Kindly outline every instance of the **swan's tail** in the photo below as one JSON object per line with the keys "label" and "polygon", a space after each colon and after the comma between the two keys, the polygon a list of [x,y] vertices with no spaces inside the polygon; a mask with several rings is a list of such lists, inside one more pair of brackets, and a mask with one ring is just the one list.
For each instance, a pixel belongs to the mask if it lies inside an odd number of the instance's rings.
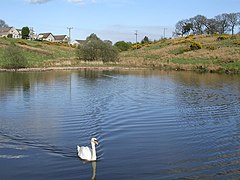
{"label": "swan's tail", "polygon": [[81,148],[77,145],[77,151],[79,152]]}

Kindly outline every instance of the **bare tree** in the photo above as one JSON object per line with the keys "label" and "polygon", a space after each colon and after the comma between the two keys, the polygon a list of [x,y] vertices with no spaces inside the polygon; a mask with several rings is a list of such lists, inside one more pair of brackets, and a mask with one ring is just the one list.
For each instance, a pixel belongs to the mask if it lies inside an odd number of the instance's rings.
{"label": "bare tree", "polygon": [[206,23],[205,27],[206,26],[205,32],[208,34],[213,34],[218,32],[218,23],[216,19],[207,19]]}
{"label": "bare tree", "polygon": [[189,33],[191,31],[192,25],[193,24],[189,23],[189,20],[185,19],[187,20],[184,20],[178,21],[176,25],[175,26],[175,30],[174,35],[178,36],[182,36]]}
{"label": "bare tree", "polygon": [[228,13],[225,13],[218,15],[214,18],[208,19],[204,16],[202,15],[198,15],[189,19],[190,20],[182,20],[178,22],[175,26],[175,31],[172,35],[178,36],[182,36],[191,32],[191,30],[193,34],[200,35],[205,33],[210,34],[218,33],[221,34],[228,33],[230,30],[232,35],[234,34],[234,29],[235,31],[238,26],[240,26],[240,13],[232,13],[226,14]]}
{"label": "bare tree", "polygon": [[234,30],[236,26],[240,25],[240,20],[239,19],[240,13],[230,13],[229,15],[228,13],[226,17],[231,31],[232,35],[234,34]]}
{"label": "bare tree", "polygon": [[227,15],[226,13],[222,13],[224,14],[217,15],[215,18],[217,22],[218,33],[219,32],[221,34],[223,34],[227,32],[229,28],[229,24],[227,19]]}
{"label": "bare tree", "polygon": [[206,25],[207,19],[206,17],[201,15],[198,15],[192,18],[190,18],[190,23],[191,21],[193,33],[198,35],[203,34],[204,34],[205,29]]}
{"label": "bare tree", "polygon": [[0,27],[4,28],[9,27],[5,22],[4,20],[0,19]]}

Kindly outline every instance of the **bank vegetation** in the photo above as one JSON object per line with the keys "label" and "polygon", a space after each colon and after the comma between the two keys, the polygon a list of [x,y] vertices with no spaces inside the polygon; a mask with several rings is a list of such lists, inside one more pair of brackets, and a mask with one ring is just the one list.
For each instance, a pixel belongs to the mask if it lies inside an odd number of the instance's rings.
{"label": "bank vegetation", "polygon": [[112,46],[111,42],[98,39],[93,40],[91,36],[86,43],[80,47],[72,47],[67,44],[45,42],[41,42],[25,40],[20,40],[8,38],[0,38],[0,68],[4,69],[33,68],[60,67],[104,67],[108,66],[135,68],[148,68],[168,70],[186,70],[206,72],[240,73],[240,34],[233,35],[223,34],[224,35],[215,34],[211,35],[205,34],[203,35],[191,35],[169,39],[162,39],[158,41],[150,42],[145,42],[137,44],[121,43],[122,51],[116,46]]}

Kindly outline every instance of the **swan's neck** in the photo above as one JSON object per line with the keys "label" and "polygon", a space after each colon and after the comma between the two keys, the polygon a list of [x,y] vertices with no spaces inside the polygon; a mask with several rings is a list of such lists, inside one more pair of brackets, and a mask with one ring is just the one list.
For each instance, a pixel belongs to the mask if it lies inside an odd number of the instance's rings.
{"label": "swan's neck", "polygon": [[95,161],[96,159],[96,152],[95,143],[91,143],[92,147],[92,160]]}

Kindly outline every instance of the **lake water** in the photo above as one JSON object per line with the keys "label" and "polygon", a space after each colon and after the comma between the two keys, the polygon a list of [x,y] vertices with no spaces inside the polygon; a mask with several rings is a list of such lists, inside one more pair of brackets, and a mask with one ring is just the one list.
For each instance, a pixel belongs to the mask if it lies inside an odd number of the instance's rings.
{"label": "lake water", "polygon": [[[181,179],[240,179],[240,76],[236,75],[201,74],[186,72],[167,72],[143,70],[122,71],[82,70],[80,71],[67,71],[36,73],[0,73],[0,180],[16,179],[20,180],[43,179],[98,179],[130,180],[135,179],[140,180]],[[100,143],[97,147],[98,159],[96,163],[86,163],[77,158],[76,145],[89,145],[91,137],[97,137]]]}

